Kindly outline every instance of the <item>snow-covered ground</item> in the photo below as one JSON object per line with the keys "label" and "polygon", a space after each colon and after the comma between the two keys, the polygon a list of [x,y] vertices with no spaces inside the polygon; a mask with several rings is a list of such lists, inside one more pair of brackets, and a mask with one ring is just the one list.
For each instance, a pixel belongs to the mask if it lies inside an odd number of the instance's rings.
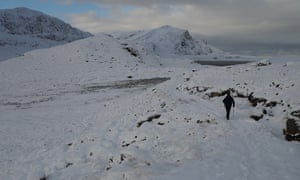
{"label": "snow-covered ground", "polygon": [[[282,133],[286,118],[290,112],[300,109],[300,70],[299,56],[287,60],[283,57],[266,66],[258,66],[258,62],[227,67],[203,66],[192,62],[201,59],[222,59],[226,57],[230,59],[249,60],[249,57],[229,56],[220,52],[202,54],[183,55],[174,54],[174,49],[170,49],[170,55],[157,51],[151,53],[143,47],[144,40],[133,43],[132,39],[126,43],[124,37],[119,40],[104,34],[99,35],[64,45],[30,52],[21,57],[0,62],[0,179],[103,179],[107,180],[126,179],[144,179],[163,180],[167,179],[248,180],[263,180],[267,179],[280,180],[298,179],[300,175],[299,166],[300,142],[286,142]],[[222,103],[223,97],[208,97],[213,92],[220,92],[233,87],[236,105],[231,121],[225,120],[225,110]],[[255,97],[264,97],[268,102],[275,101],[279,103],[274,107],[267,107],[261,103],[254,107],[244,98],[237,97],[237,92],[248,96],[252,91]],[[264,114],[263,118],[258,121],[252,120],[250,116]],[[163,46],[173,47],[171,43]],[[251,58],[259,61],[263,58]]]}

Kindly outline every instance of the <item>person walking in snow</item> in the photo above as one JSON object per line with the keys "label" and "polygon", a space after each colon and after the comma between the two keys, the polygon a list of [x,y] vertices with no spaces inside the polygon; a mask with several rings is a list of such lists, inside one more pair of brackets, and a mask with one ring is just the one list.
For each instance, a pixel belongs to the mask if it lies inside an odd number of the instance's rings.
{"label": "person walking in snow", "polygon": [[232,98],[230,94],[230,90],[227,91],[227,95],[223,100],[223,101],[226,111],[226,119],[229,120],[230,114],[231,106],[235,107],[235,102],[233,98]]}

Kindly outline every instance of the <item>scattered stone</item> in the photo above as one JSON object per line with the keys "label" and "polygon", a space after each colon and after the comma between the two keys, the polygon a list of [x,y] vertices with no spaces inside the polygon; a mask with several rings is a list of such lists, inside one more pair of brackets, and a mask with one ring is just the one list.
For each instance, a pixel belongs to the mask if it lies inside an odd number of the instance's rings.
{"label": "scattered stone", "polygon": [[291,115],[296,117],[300,119],[300,110],[295,111],[291,112]]}
{"label": "scattered stone", "polygon": [[219,92],[212,92],[205,94],[210,98],[219,97],[223,96],[227,94],[227,90]]}
{"label": "scattered stone", "polygon": [[148,117],[147,120],[142,121],[138,122],[137,127],[141,127],[145,122],[151,122],[155,119],[159,119],[161,116],[160,114],[155,114],[155,115]]}
{"label": "scattered stone", "polygon": [[39,179],[41,180],[47,180],[47,176],[44,176]]}
{"label": "scattered stone", "polygon": [[123,143],[122,146],[123,147],[127,147],[136,142],[136,140],[133,140],[129,143],[125,143],[125,141],[121,142]]}
{"label": "scattered stone", "polygon": [[166,123],[160,122],[156,123],[159,125],[164,125]]}
{"label": "scattered stone", "polygon": [[251,106],[256,107],[258,103],[263,103],[264,105],[267,101],[267,99],[263,98],[258,98],[253,96],[253,92],[248,96],[248,101],[253,105]]}
{"label": "scattered stone", "polygon": [[120,156],[120,163],[118,164],[120,164],[126,159],[126,155],[123,154],[123,152]]}
{"label": "scattered stone", "polygon": [[248,96],[243,94],[243,93],[236,91],[235,90],[237,97],[242,98],[248,98]]}
{"label": "scattered stone", "polygon": [[249,117],[255,120],[258,121],[264,117],[264,115],[262,114],[260,115],[252,115]]}
{"label": "scattered stone", "polygon": [[266,115],[267,114],[267,110],[265,109],[263,109],[263,114]]}
{"label": "scattered stone", "polygon": [[263,60],[261,61],[257,63],[256,62],[256,67],[268,66],[272,64],[269,60]]}
{"label": "scattered stone", "polygon": [[188,87],[184,88],[184,90],[188,91],[190,95],[191,94],[200,93],[206,92],[209,88],[210,87],[202,87],[197,86],[193,87],[190,88]]}
{"label": "scattered stone", "polygon": [[151,163],[146,161],[145,160],[145,164],[148,166],[151,166]]}
{"label": "scattered stone", "polygon": [[266,103],[265,107],[270,107],[270,108],[274,107],[279,103],[276,101],[271,101],[267,103]]}
{"label": "scattered stone", "polygon": [[166,103],[164,102],[159,106],[162,108],[164,108],[166,105]]}
{"label": "scattered stone", "polygon": [[123,49],[127,50],[132,56],[136,57],[140,57],[138,50],[135,49],[131,47],[124,47]]}
{"label": "scattered stone", "polygon": [[69,168],[68,167],[73,165],[73,163],[67,163],[65,167],[65,168]]}

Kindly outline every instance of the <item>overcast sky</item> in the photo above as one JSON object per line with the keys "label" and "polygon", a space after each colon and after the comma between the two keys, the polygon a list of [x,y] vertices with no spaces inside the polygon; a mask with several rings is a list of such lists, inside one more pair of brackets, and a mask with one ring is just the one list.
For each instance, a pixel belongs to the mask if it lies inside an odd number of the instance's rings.
{"label": "overcast sky", "polygon": [[286,44],[294,46],[300,45],[300,0],[26,0],[10,0],[5,2],[0,2],[0,7],[9,8],[20,6],[24,6],[42,11],[62,19],[74,26],[80,29],[94,33],[102,32],[123,31],[155,28],[164,25],[171,25],[180,28],[187,29],[194,34],[199,34],[210,39],[227,43],[246,42],[253,44],[273,44],[284,45]]}

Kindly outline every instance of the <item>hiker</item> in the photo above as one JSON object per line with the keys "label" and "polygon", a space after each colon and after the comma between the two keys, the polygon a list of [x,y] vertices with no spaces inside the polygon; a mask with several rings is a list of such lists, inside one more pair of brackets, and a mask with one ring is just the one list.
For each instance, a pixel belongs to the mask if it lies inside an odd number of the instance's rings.
{"label": "hiker", "polygon": [[235,107],[235,103],[234,100],[230,95],[230,90],[227,91],[227,95],[223,100],[223,101],[226,111],[226,119],[229,120],[230,114],[230,112],[231,106]]}

